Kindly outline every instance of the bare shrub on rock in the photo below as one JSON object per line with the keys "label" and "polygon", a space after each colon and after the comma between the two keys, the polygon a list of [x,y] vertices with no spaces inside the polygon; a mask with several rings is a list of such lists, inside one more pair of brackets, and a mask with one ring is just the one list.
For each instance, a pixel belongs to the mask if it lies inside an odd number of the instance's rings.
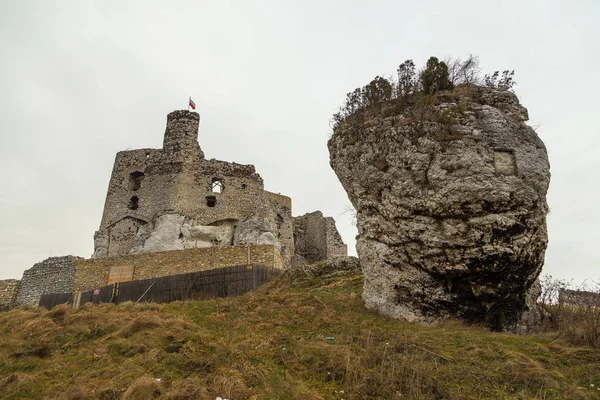
{"label": "bare shrub on rock", "polygon": [[482,71],[478,56],[470,55],[464,58],[448,58],[442,61],[433,56],[428,59],[426,65],[421,68],[417,68],[413,60],[409,59],[400,64],[397,69],[397,76],[393,78],[377,76],[367,85],[357,88],[346,95],[345,102],[333,116],[331,123],[334,130],[349,117],[361,118],[366,110],[376,107],[380,107],[386,103],[393,103],[394,106],[402,108],[410,104],[423,103],[422,98],[435,96],[439,92],[450,91],[458,87],[463,87],[472,85],[493,87],[499,90],[511,90],[515,83],[513,79],[514,71],[505,71],[501,74],[497,71],[482,78]]}
{"label": "bare shrub on rock", "polygon": [[513,79],[514,75],[514,71],[504,70],[500,76],[499,70],[490,75],[485,75],[485,86],[492,87],[501,90],[511,90],[516,83]]}
{"label": "bare shrub on rock", "polygon": [[466,84],[472,84],[479,85],[483,84],[483,80],[481,76],[480,58],[471,54],[464,59],[460,58],[449,58],[445,60],[446,65],[448,66],[449,78],[453,85]]}

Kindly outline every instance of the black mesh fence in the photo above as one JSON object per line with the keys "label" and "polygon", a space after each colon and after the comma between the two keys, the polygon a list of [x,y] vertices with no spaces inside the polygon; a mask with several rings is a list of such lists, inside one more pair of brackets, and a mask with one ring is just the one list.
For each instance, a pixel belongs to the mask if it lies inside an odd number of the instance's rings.
{"label": "black mesh fence", "polygon": [[53,294],[46,294],[42,295],[39,302],[39,306],[44,307],[50,309],[58,305],[67,303],[68,304],[73,304],[73,297],[74,297],[73,293],[55,293]]}
{"label": "black mesh fence", "polygon": [[[282,272],[278,269],[259,265],[239,265],[230,267],[150,279],[117,283],[93,290],[81,293],[79,306],[89,302],[96,303],[118,303],[127,301],[154,302],[164,303],[181,300],[187,300],[218,297],[238,296],[253,290],[277,276]],[[74,302],[73,294],[69,293],[43,295],[40,300],[39,305],[50,309],[59,304]]]}

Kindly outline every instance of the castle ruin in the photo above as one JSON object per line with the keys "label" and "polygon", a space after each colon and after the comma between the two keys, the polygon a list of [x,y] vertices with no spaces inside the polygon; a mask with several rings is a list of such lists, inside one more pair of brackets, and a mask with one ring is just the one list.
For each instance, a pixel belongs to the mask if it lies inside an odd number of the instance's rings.
{"label": "castle ruin", "polygon": [[273,268],[287,269],[295,265],[311,263],[347,255],[347,249],[336,228],[334,218],[326,217],[319,211],[296,218],[292,217],[292,203],[289,197],[264,190],[264,182],[253,166],[206,158],[198,142],[199,113],[181,110],[168,113],[163,149],[140,149],[117,152],[109,184],[103,213],[99,229],[94,236],[94,251],[90,261],[71,256],[50,258],[25,271],[20,284],[0,280],[0,300],[7,304],[36,305],[41,295],[55,292],[58,288],[64,292],[89,290],[108,284],[115,272],[126,266],[132,267],[126,280],[133,280],[172,275],[253,262]]}
{"label": "castle ruin", "polygon": [[263,180],[252,165],[244,165],[212,159],[207,161],[198,143],[199,114],[187,111],[175,111],[168,114],[163,149],[142,149],[119,152],[116,157],[110,181],[100,228],[95,234],[93,258],[113,257],[130,254],[191,248],[243,244],[275,244],[288,267],[294,250],[293,239],[293,224],[290,198],[264,190]]}

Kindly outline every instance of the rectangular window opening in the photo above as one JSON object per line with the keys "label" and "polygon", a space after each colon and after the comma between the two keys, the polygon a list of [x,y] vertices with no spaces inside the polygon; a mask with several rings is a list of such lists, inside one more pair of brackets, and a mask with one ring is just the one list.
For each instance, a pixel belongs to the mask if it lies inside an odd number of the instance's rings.
{"label": "rectangular window opening", "polygon": [[206,205],[209,207],[215,207],[217,202],[217,201],[215,196],[206,196]]}

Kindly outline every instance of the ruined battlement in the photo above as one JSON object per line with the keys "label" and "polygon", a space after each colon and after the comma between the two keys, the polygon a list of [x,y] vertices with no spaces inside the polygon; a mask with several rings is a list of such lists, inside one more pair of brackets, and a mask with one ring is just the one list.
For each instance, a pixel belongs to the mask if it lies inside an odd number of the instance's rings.
{"label": "ruined battlement", "polygon": [[195,122],[194,134],[197,134],[199,125],[200,117],[198,113],[192,111],[186,110],[174,110],[167,115],[167,126],[170,127],[172,123],[185,123],[185,121],[189,121],[189,123],[194,124]]}
{"label": "ruined battlement", "polygon": [[215,175],[223,174],[229,176],[236,176],[236,177],[249,179],[258,182],[261,189],[264,187],[262,178],[256,171],[254,165],[249,165],[241,164],[219,160],[212,158],[214,159],[207,160],[204,164],[204,173],[207,173]]}
{"label": "ruined battlement", "polygon": [[198,143],[198,136],[200,117],[197,113],[184,110],[177,110],[168,114],[166,127],[163,144],[163,150],[168,153],[191,153],[188,155],[196,155],[203,159],[205,154],[203,154]]}
{"label": "ruined battlement", "polygon": [[338,232],[335,224],[335,220],[331,217],[325,217],[321,211],[316,211],[302,216],[294,217],[294,239],[295,253],[293,259],[293,265],[310,264],[323,260],[347,256],[347,245],[343,243],[342,239]]}
{"label": "ruined battlement", "polygon": [[289,266],[293,252],[293,231],[291,199],[287,200],[265,191],[263,180],[253,166],[213,159],[206,160],[197,140],[200,118],[197,113],[182,110],[171,112],[167,117],[163,148],[131,150],[117,153],[110,181],[100,228],[95,235],[95,247],[93,258],[111,257],[144,252],[175,250],[193,247],[207,247],[215,245],[254,244],[274,244],[280,251],[285,264]]}
{"label": "ruined battlement", "polygon": [[291,210],[292,206],[292,201],[290,197],[283,195],[267,191],[265,191],[265,193],[271,202],[277,204],[281,207],[287,208]]}
{"label": "ruined battlement", "polygon": [[[0,281],[0,309],[7,309],[15,305],[36,306],[42,295],[92,290],[109,284],[113,272],[118,275],[125,266],[131,273],[127,280],[148,279],[253,263],[279,269],[286,269],[299,264],[310,263],[347,255],[347,249],[336,229],[334,220],[318,212],[294,219],[292,215],[292,198],[264,190],[264,181],[253,166],[213,159],[206,159],[198,143],[199,114],[183,110],[168,113],[163,149],[144,148],[117,152],[108,187],[100,228],[94,233],[94,252],[90,260],[71,256],[53,257],[36,264],[24,273],[21,281]],[[299,247],[299,255],[295,257],[295,241]]]}

